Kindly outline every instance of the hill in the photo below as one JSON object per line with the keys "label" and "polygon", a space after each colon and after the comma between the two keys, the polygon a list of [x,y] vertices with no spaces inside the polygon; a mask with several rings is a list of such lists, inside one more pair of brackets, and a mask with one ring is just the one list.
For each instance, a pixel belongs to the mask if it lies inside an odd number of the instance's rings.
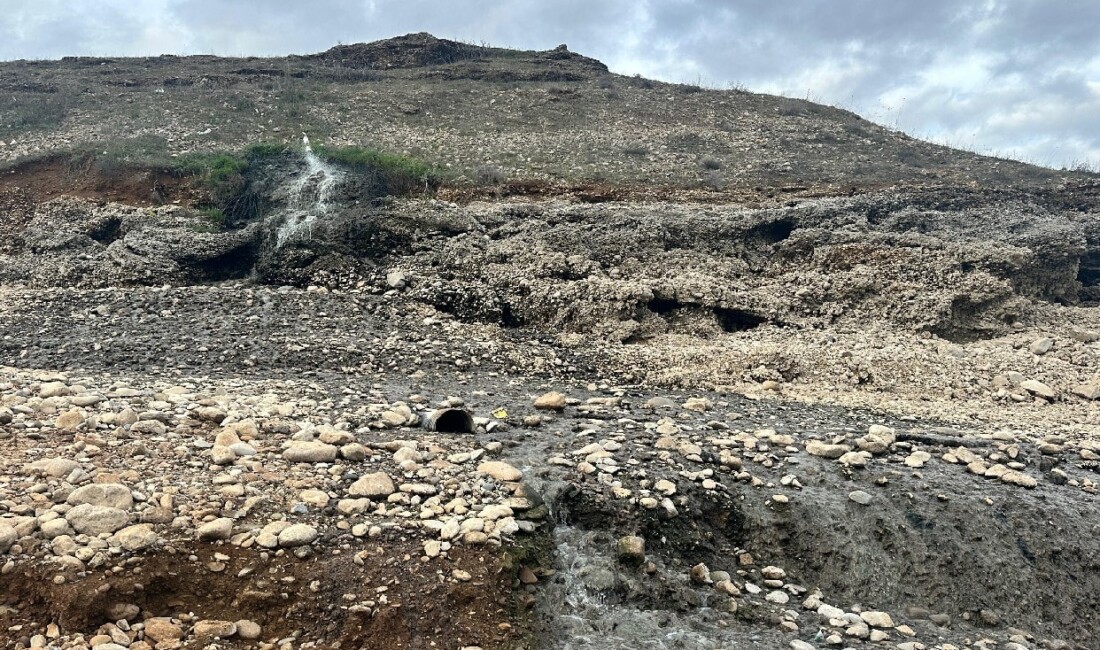
{"label": "hill", "polygon": [[923,143],[843,110],[800,100],[625,77],[563,46],[547,51],[512,51],[415,35],[274,59],[207,56],[0,62],[0,545],[0,640],[21,648],[391,647],[472,649],[829,647],[1090,649],[1100,632],[1097,472],[1100,468],[1100,179]]}

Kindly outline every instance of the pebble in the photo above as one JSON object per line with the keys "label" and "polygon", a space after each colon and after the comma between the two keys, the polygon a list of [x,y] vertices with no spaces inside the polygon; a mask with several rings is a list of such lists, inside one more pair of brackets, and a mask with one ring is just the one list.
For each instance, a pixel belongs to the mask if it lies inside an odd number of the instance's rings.
{"label": "pebble", "polygon": [[831,459],[838,459],[851,451],[851,447],[846,445],[828,444],[818,440],[810,440],[805,443],[805,449],[807,453],[816,456]]}
{"label": "pebble", "polygon": [[866,611],[860,613],[860,618],[870,626],[881,628],[892,628],[894,623],[891,617],[888,613],[880,611]]}
{"label": "pebble", "polygon": [[857,490],[855,491],[849,492],[848,496],[851,501],[864,506],[869,505],[873,499],[872,495],[862,490]]}
{"label": "pebble", "polygon": [[117,531],[128,525],[130,521],[130,514],[124,510],[111,507],[88,504],[82,504],[74,507],[66,513],[65,518],[77,533],[91,535],[109,534]]}
{"label": "pebble", "polygon": [[376,472],[364,476],[359,479],[349,487],[348,494],[355,496],[372,498],[389,496],[395,492],[396,488],[392,479],[386,472]]}
{"label": "pebble", "polygon": [[522,480],[523,475],[521,471],[506,462],[500,461],[489,461],[481,463],[477,467],[477,471],[487,475],[499,481],[506,482],[516,482]]}
{"label": "pebble", "polygon": [[338,451],[336,446],[317,441],[294,441],[283,452],[283,458],[290,462],[309,463],[331,462],[336,459]]}
{"label": "pebble", "polygon": [[227,540],[232,536],[233,522],[232,518],[218,518],[199,526],[196,532],[197,538],[201,541],[216,541]]}
{"label": "pebble", "polygon": [[559,392],[548,392],[534,399],[533,404],[534,408],[544,410],[561,411],[565,409],[567,402],[565,395]]}
{"label": "pebble", "polygon": [[319,532],[315,527],[305,524],[294,524],[285,528],[278,535],[278,546],[286,548],[291,548],[310,544],[317,539]]}

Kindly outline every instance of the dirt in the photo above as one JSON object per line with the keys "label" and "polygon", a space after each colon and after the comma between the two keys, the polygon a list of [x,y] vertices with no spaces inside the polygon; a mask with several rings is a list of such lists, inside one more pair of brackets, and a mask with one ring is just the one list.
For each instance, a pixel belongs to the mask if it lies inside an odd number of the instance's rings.
{"label": "dirt", "polygon": [[90,155],[75,155],[62,154],[12,166],[0,172],[0,193],[18,191],[33,201],[39,203],[60,197],[77,197],[98,202],[115,202],[144,207],[174,203],[188,206],[200,195],[192,179],[169,171],[119,163],[106,163]]}
{"label": "dirt", "polygon": [[[146,619],[159,617],[232,621],[249,620],[261,625],[265,638],[324,641],[327,648],[356,648],[368,644],[413,650],[471,645],[479,641],[491,647],[510,647],[516,638],[509,625],[519,605],[496,595],[509,593],[513,573],[502,568],[499,552],[457,552],[449,558],[451,566],[467,568],[472,573],[471,581],[454,585],[440,584],[441,567],[393,558],[402,546],[398,540],[383,540],[357,564],[339,555],[301,560],[289,556],[260,557],[252,551],[180,540],[155,553],[131,558],[125,570],[57,583],[67,572],[43,566],[18,569],[0,577],[0,588],[8,614],[4,619],[10,644],[27,643],[42,621],[53,621],[63,630],[93,630],[115,622],[110,609],[120,603],[138,606]],[[207,648],[207,642],[197,639],[184,643],[183,648]],[[409,544],[406,550],[418,556],[420,550]]]}

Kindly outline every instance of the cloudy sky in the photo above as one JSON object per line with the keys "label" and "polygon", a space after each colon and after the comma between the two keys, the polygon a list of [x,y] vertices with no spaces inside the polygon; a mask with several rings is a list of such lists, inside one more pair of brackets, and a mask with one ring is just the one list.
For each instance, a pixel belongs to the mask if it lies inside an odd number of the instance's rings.
{"label": "cloudy sky", "polygon": [[321,51],[335,44],[375,40],[409,32],[428,31],[440,37],[526,49],[548,49],[565,42],[574,51],[601,59],[615,72],[724,88],[736,85],[755,91],[806,98],[851,109],[873,120],[926,139],[1058,167],[1078,163],[1100,167],[1100,0],[454,0],[0,0],[0,59],[36,59],[75,55],[139,55],[162,54],[275,55]]}

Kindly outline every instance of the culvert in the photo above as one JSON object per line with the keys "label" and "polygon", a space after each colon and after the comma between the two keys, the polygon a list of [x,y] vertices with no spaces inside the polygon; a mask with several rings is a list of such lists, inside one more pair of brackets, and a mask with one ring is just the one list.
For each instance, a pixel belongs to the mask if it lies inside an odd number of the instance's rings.
{"label": "culvert", "polygon": [[472,414],[468,410],[453,408],[446,408],[433,411],[426,419],[426,428],[431,431],[446,433],[475,433],[475,425]]}

